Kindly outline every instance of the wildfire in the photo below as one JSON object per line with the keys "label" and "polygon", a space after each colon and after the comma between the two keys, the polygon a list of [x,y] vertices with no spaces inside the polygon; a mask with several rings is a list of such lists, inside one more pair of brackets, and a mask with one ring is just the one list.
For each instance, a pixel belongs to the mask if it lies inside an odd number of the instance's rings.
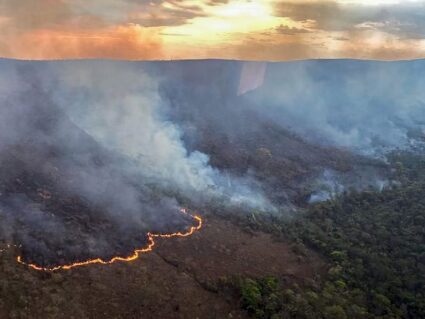
{"label": "wildfire", "polygon": [[155,238],[189,237],[195,232],[201,229],[203,221],[201,217],[197,215],[193,215],[188,213],[185,209],[180,209],[181,213],[189,216],[197,222],[197,226],[192,226],[185,232],[177,232],[168,234],[154,233],[148,233],[148,245],[143,248],[134,250],[133,254],[127,257],[121,257],[117,256],[109,260],[104,260],[100,258],[92,259],[80,262],[77,262],[65,265],[61,265],[52,267],[42,267],[35,264],[27,263],[23,261],[21,256],[17,256],[17,262],[21,264],[25,265],[35,270],[42,271],[47,271],[68,270],[77,267],[85,266],[93,264],[101,264],[105,265],[114,263],[119,261],[126,262],[130,262],[138,259],[141,254],[146,253],[152,251],[155,244]]}

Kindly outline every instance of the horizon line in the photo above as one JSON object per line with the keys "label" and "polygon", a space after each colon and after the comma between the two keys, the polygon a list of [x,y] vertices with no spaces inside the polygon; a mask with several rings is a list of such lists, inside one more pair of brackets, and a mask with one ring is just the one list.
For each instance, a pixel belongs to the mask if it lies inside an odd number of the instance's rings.
{"label": "horizon line", "polygon": [[5,60],[23,62],[75,62],[94,61],[117,62],[178,62],[211,61],[241,62],[275,63],[288,63],[292,62],[315,61],[348,61],[371,62],[382,62],[386,63],[397,62],[411,62],[425,60],[425,57],[400,59],[389,59],[355,58],[348,57],[346,58],[314,58],[278,60],[266,60],[244,59],[222,58],[193,58],[171,59],[132,59],[128,60],[124,59],[108,58],[69,58],[47,59],[27,59],[21,58],[1,57],[0,55],[0,60]]}

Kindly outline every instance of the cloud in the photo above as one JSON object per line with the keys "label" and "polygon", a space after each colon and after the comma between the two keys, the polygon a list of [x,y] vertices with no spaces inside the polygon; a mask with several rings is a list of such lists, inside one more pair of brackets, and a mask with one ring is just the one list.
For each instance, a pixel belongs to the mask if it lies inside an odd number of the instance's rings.
{"label": "cloud", "polygon": [[332,21],[328,18],[333,18],[337,17],[340,10],[340,5],[336,2],[321,2],[301,1],[297,2],[287,1],[276,1],[274,5],[274,15],[282,17],[287,17],[295,21],[315,20],[319,27],[321,27]]}
{"label": "cloud", "polygon": [[420,2],[407,2],[399,4],[383,4],[369,5],[358,3],[341,3],[334,1],[315,2],[307,1],[296,2],[288,1],[279,1],[274,4],[275,11],[275,15],[282,17],[287,17],[295,21],[315,20],[315,29],[330,32],[351,31],[360,26],[367,26],[376,30],[396,35],[404,39],[420,39],[425,38],[425,4]]}
{"label": "cloud", "polygon": [[206,4],[214,6],[215,5],[227,4],[230,1],[228,0],[210,0],[206,2],[208,3]]}
{"label": "cloud", "polygon": [[110,0],[101,0],[86,1],[78,0],[71,2],[64,0],[42,0],[38,1],[30,0],[23,0],[18,2],[5,0],[0,0],[0,11],[2,16],[10,18],[11,27],[16,30],[20,31],[42,29],[68,29],[71,27],[77,29],[85,29],[94,27],[118,25],[130,23],[136,23],[142,26],[167,26],[184,24],[188,20],[205,14],[201,6],[184,0],[154,1]]}
{"label": "cloud", "polygon": [[[387,59],[423,57],[425,48],[422,42],[425,38],[425,3],[416,0],[390,4],[381,1],[367,4],[363,1],[275,0],[230,1],[226,0],[140,0],[72,0],[24,0],[18,1],[0,0],[0,57],[35,59],[104,58],[137,60],[144,59],[186,58],[229,58],[278,60],[312,58],[333,58],[346,57]],[[366,43],[370,47],[354,47]],[[372,43],[368,40],[371,36],[376,41]]]}
{"label": "cloud", "polygon": [[40,1],[28,0],[24,0],[17,2],[16,1],[0,0],[0,11],[3,16],[8,18],[10,27],[18,31],[30,30],[44,28],[54,28],[63,23],[67,23],[74,18],[71,8],[68,5],[65,0],[44,0]]}
{"label": "cloud", "polygon": [[25,59],[57,59],[80,58],[105,58],[130,60],[149,59],[159,59],[163,57],[162,46],[161,27],[182,25],[193,18],[204,14],[200,6],[177,0],[168,1],[96,0],[90,2],[78,0],[72,2],[64,0],[43,0],[39,1],[23,0],[18,2],[5,0],[0,0],[0,26],[2,30],[0,34],[0,56]]}
{"label": "cloud", "polygon": [[311,30],[304,28],[290,27],[286,25],[280,25],[279,27],[275,28],[276,32],[280,34],[289,35],[293,35],[312,32]]}
{"label": "cloud", "polygon": [[140,6],[128,14],[128,22],[135,23],[148,27],[169,26],[176,26],[185,24],[192,18],[207,16],[200,5],[186,4],[186,1],[166,1],[168,2],[154,3],[147,6]]}

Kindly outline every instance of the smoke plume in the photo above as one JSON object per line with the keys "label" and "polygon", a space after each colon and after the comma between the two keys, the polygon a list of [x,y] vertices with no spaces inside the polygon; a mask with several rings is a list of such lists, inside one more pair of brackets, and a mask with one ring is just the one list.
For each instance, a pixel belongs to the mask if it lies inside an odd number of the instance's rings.
{"label": "smoke plume", "polygon": [[389,63],[350,61],[309,61],[274,64],[228,61],[133,62],[89,61],[31,62],[1,60],[0,69],[0,237],[21,245],[25,259],[46,265],[101,256],[124,255],[146,244],[147,232],[170,232],[186,228],[192,221],[178,213],[183,202],[192,207],[221,207],[227,210],[241,212],[256,210],[283,214],[297,206],[323,200],[349,188],[381,187],[387,183],[385,163],[375,158],[390,149],[419,147],[423,143],[425,123],[424,61]]}
{"label": "smoke plume", "polygon": [[44,265],[99,256],[107,257],[130,252],[135,248],[143,246],[147,232],[172,232],[187,227],[191,221],[179,213],[181,200],[197,205],[218,200],[228,207],[265,210],[273,207],[248,176],[232,177],[209,165],[209,157],[203,152],[186,150],[180,128],[167,117],[168,107],[158,94],[158,81],[141,68],[129,63],[90,62],[57,64],[2,61],[0,124],[0,159],[1,163],[0,216],[2,220],[2,236],[6,240],[21,243],[25,259]]}

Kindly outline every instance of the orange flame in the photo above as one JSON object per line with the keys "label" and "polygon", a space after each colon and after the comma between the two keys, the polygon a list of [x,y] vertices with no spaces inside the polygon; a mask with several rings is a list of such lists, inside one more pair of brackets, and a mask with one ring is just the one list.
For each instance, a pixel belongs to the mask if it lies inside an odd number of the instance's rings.
{"label": "orange flame", "polygon": [[167,234],[163,234],[159,233],[158,234],[147,232],[148,240],[148,245],[143,248],[134,250],[133,254],[127,257],[121,257],[117,256],[109,260],[104,260],[100,258],[92,259],[80,262],[77,262],[65,265],[61,265],[53,267],[42,267],[35,264],[27,263],[23,261],[21,256],[17,256],[17,262],[21,264],[25,265],[35,270],[42,271],[47,271],[68,270],[77,267],[85,266],[93,264],[100,264],[105,265],[114,263],[118,261],[126,262],[130,262],[138,259],[141,254],[146,253],[152,251],[155,244],[154,238],[163,238],[182,237],[186,237],[190,236],[195,232],[201,229],[203,221],[201,217],[197,215],[192,215],[187,212],[186,209],[181,209],[182,213],[187,215],[197,221],[197,226],[191,226],[188,231],[184,232],[179,232]]}

